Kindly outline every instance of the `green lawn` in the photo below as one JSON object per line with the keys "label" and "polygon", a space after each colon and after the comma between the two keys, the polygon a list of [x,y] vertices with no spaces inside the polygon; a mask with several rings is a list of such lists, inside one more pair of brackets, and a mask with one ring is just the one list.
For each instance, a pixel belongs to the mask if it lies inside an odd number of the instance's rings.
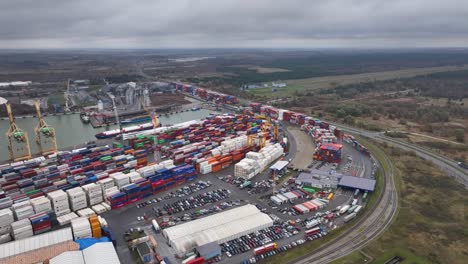
{"label": "green lawn", "polygon": [[52,104],[56,103],[62,105],[66,104],[65,103],[64,93],[53,93],[48,96],[48,103],[50,108]]}

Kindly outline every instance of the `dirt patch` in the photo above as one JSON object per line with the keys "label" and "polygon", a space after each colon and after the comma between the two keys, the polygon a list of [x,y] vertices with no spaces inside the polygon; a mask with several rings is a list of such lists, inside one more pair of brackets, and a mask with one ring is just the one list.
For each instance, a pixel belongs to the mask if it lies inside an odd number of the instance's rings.
{"label": "dirt patch", "polygon": [[151,96],[151,101],[153,106],[159,106],[171,104],[183,105],[192,103],[188,100],[186,100],[184,96],[179,94],[156,94]]}
{"label": "dirt patch", "polygon": [[279,68],[269,68],[257,66],[253,66],[255,67],[251,67],[247,68],[250,70],[254,70],[258,73],[271,73],[284,72],[288,72],[291,70]]}
{"label": "dirt patch", "polygon": [[305,132],[296,127],[288,127],[288,130],[294,138],[296,145],[297,151],[296,149],[296,154],[294,158],[291,162],[294,167],[302,169],[307,169],[307,167],[312,161],[315,147],[310,138]]}

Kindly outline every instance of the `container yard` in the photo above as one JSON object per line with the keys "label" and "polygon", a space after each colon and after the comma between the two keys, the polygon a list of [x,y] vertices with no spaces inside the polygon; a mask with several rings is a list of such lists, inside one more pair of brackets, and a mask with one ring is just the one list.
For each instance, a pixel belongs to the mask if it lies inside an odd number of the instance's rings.
{"label": "container yard", "polygon": [[[355,139],[324,121],[286,110],[254,103],[240,113],[211,115],[203,119],[137,131],[111,131],[100,134],[111,139],[118,134],[122,138],[113,142],[108,140],[103,144],[89,143],[83,147],[29,160],[0,165],[0,244],[12,243],[69,227],[74,241],[81,244],[89,240],[105,239],[113,243],[121,263],[196,263],[215,262],[232,263],[255,262],[323,236],[355,218],[365,205],[367,195],[373,191],[373,165],[368,152]],[[234,97],[191,86],[174,84],[178,90],[217,104],[236,105],[238,100]],[[296,158],[308,161],[308,169],[299,174],[293,165]],[[304,135],[307,140],[297,141],[289,131],[292,127]],[[295,155],[299,148],[310,148],[310,156]],[[354,190],[362,190],[356,196]]]}

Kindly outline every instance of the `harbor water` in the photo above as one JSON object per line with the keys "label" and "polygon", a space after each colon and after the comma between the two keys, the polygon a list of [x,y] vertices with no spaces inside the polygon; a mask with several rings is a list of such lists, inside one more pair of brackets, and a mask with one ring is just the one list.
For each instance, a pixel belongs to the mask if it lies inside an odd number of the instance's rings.
{"label": "harbor water", "polygon": [[[88,141],[97,141],[95,134],[103,131],[117,128],[117,125],[113,125],[108,127],[103,127],[94,129],[91,125],[82,123],[79,114],[71,114],[69,115],[64,115],[48,116],[44,118],[48,125],[55,128],[57,136],[57,144],[59,149],[81,145]],[[204,109],[196,111],[190,111],[177,113],[170,115],[161,115],[159,119],[162,125],[170,125],[192,120],[198,120],[204,118],[209,115],[212,111]],[[34,129],[38,122],[37,118],[27,117],[29,118],[17,118],[16,123],[18,127],[28,132],[28,136],[32,154],[37,154],[38,150],[35,139]],[[4,161],[9,159],[8,150],[8,141],[5,134],[9,127],[9,120],[0,120],[0,161]],[[136,124],[131,124],[127,126],[135,125]]]}

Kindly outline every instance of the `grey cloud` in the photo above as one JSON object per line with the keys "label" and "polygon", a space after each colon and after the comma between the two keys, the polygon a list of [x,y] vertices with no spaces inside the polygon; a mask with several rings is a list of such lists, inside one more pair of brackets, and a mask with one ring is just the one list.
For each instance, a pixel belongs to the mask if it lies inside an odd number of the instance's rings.
{"label": "grey cloud", "polygon": [[0,4],[0,48],[142,48],[177,47],[328,47],[443,46],[468,46],[468,1],[462,0],[321,0],[148,0],[10,0],[2,0]]}

